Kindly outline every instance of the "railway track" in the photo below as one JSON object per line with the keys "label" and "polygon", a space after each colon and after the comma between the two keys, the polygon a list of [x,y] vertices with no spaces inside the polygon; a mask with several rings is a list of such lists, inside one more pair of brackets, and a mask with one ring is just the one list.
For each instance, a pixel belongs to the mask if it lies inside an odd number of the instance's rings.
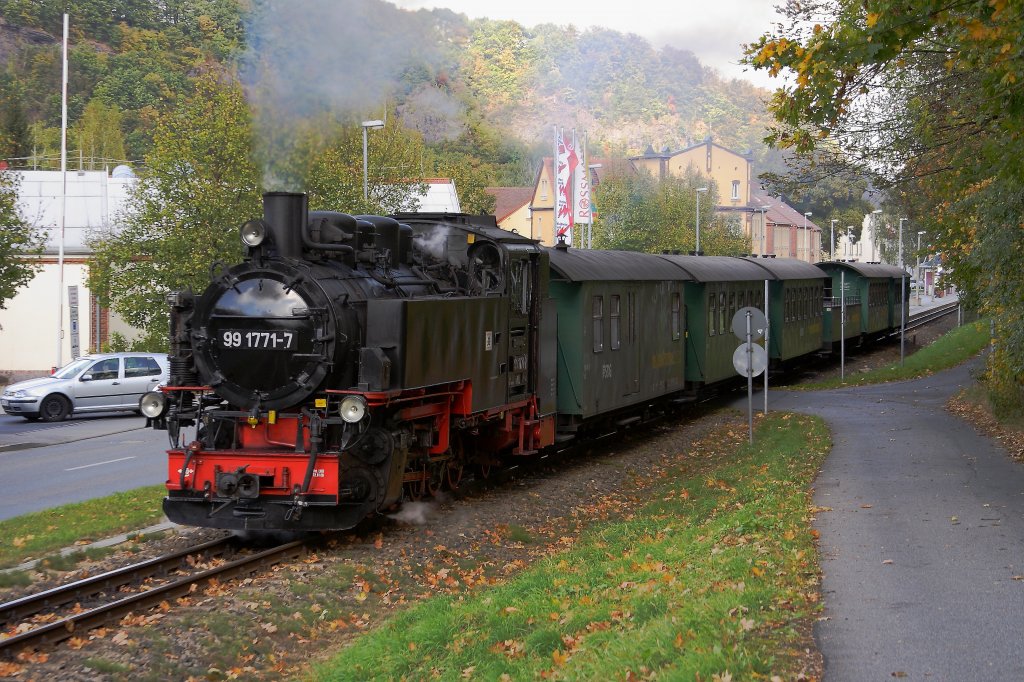
{"label": "railway track", "polygon": [[[910,331],[921,327],[948,315],[956,313],[960,307],[960,301],[955,301],[944,304],[919,312],[907,319],[905,326],[905,330]],[[896,336],[898,336],[897,330]]]}
{"label": "railway track", "polygon": [[[305,551],[305,542],[296,541],[238,556],[239,548],[233,538],[226,537],[17,599],[0,605],[0,632],[10,634],[0,641],[0,656],[23,649],[51,645],[119,618],[130,612],[141,612],[165,602],[188,594],[205,582],[228,579],[257,573],[274,564],[301,556]],[[161,579],[167,581],[155,586],[145,586],[146,581]],[[83,609],[79,605],[83,603],[96,605]],[[138,585],[138,591],[125,594]],[[61,612],[71,612],[61,616],[54,615]]]}

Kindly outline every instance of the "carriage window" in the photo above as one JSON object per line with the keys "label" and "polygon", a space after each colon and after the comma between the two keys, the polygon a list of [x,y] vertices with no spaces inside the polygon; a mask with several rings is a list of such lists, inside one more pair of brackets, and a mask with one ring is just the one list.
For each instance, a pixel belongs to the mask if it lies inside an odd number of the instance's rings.
{"label": "carriage window", "polygon": [[725,292],[719,292],[719,327],[720,332],[724,334],[728,329],[728,312]]}
{"label": "carriage window", "polygon": [[593,352],[597,353],[603,351],[603,296],[594,296],[592,304],[593,336]]}
{"label": "carriage window", "polygon": [[620,295],[612,295],[610,298],[609,312],[610,316],[610,346],[611,350],[618,350],[621,345],[621,320],[620,299]]}
{"label": "carriage window", "polygon": [[734,316],[737,309],[736,302],[736,292],[729,292],[728,296],[729,304],[729,309],[727,320],[730,324]]}
{"label": "carriage window", "polygon": [[708,304],[707,308],[708,316],[708,332],[710,336],[714,336],[717,331],[717,324],[716,295],[712,292],[708,297]]}
{"label": "carriage window", "polygon": [[672,294],[671,325],[672,340],[678,340],[681,335],[681,309],[680,294],[677,292]]}

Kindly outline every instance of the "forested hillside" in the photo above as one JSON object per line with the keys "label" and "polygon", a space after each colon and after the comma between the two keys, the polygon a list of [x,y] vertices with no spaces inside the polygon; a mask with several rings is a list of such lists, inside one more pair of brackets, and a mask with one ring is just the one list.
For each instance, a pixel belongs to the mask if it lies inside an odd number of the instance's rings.
{"label": "forested hillside", "polygon": [[426,150],[419,162],[422,177],[470,159],[479,184],[529,184],[540,157],[549,152],[552,126],[588,131],[591,154],[621,156],[641,153],[647,147],[678,149],[709,134],[725,146],[739,150],[753,149],[760,170],[779,166],[761,144],[766,116],[761,102],[766,93],[740,81],[725,81],[686,50],[669,47],[657,50],[641,38],[603,29],[583,32],[556,25],[525,27],[510,21],[473,20],[446,10],[407,12],[380,0],[312,0],[284,3],[259,0],[0,0],[0,156],[19,166],[52,166],[59,152],[62,11],[70,14],[69,155],[73,166],[142,160],[152,147],[157,120],[192,93],[197,76],[214,71],[239,78],[255,115],[257,136],[265,168],[286,182],[295,173],[280,162],[282,148],[293,147],[325,118],[349,123],[384,117],[420,134]]}

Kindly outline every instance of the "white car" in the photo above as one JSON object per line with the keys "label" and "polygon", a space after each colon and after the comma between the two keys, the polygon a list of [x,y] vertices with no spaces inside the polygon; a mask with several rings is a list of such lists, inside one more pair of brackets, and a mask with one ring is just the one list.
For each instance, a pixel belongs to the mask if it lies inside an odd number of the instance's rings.
{"label": "white car", "polygon": [[7,414],[22,416],[29,420],[61,421],[73,414],[106,411],[138,411],[141,396],[168,381],[169,367],[165,353],[109,353],[81,356],[49,376],[20,382],[7,386],[0,397],[0,405]]}

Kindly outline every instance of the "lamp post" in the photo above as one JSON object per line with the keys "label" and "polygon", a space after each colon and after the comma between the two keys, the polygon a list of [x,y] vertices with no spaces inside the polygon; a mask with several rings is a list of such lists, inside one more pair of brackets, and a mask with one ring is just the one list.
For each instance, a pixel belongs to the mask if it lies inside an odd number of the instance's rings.
{"label": "lamp post", "polygon": [[921,303],[922,280],[921,265],[921,257],[920,253],[921,249],[921,237],[926,231],[918,231],[917,236],[918,237],[917,244],[917,265],[916,269],[917,273],[917,285],[916,289],[918,304],[919,306]]}
{"label": "lamp post", "polygon": [[589,218],[587,232],[587,248],[592,249],[593,224],[595,216],[594,209],[596,205],[595,196],[595,184],[593,181],[594,171],[603,167],[603,164],[588,164],[588,175],[587,179],[589,187],[590,199],[590,203]]}
{"label": "lamp post", "polygon": [[760,208],[762,216],[760,243],[760,254],[758,255],[764,256],[766,247],[766,211],[773,206],[769,205]]}
{"label": "lamp post", "polygon": [[700,188],[696,188],[696,247],[695,251],[696,255],[701,255],[700,244],[700,194],[708,191],[708,187],[704,187]]}
{"label": "lamp post", "polygon": [[364,201],[368,201],[368,140],[367,131],[370,129],[383,129],[385,124],[382,120],[370,120],[361,122],[362,131],[363,153],[363,189]]}
{"label": "lamp post", "polygon": [[836,219],[831,219],[830,222],[831,233],[830,236],[830,260],[835,262],[835,243],[834,230]]}
{"label": "lamp post", "polygon": [[[877,243],[877,225],[873,217],[871,225],[874,229],[873,234],[873,245]],[[872,216],[879,215],[883,213],[882,209],[877,209],[872,211]],[[868,261],[874,260],[873,258],[869,258]],[[872,250],[872,257],[874,253]]]}
{"label": "lamp post", "polygon": [[[805,256],[808,262],[812,262],[809,256],[809,241],[807,233],[808,227],[808,219],[813,213],[809,211],[803,213],[804,219],[804,224],[803,228],[804,232],[805,252]],[[798,259],[799,257],[799,251],[798,253]]]}
{"label": "lamp post", "polygon": [[904,343],[905,327],[906,305],[906,286],[903,279],[906,273],[904,268],[904,264],[902,255],[903,223],[908,219],[901,217],[899,220],[898,245],[898,264],[901,271],[901,323],[900,334],[901,366],[904,362]]}

